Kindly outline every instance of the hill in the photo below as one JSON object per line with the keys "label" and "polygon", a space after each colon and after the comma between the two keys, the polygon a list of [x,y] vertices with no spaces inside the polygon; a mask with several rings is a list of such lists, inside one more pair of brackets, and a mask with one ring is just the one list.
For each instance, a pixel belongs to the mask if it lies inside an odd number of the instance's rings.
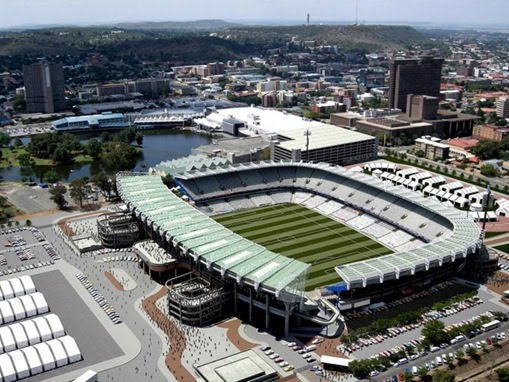
{"label": "hill", "polygon": [[141,30],[200,30],[211,31],[222,30],[234,27],[239,27],[241,24],[226,22],[222,20],[211,19],[209,20],[183,21],[181,22],[172,21],[156,22],[128,22],[115,25],[117,28]]}
{"label": "hill", "polygon": [[261,43],[275,46],[290,41],[294,37],[298,40],[313,40],[320,44],[337,45],[344,49],[398,49],[417,44],[428,44],[430,40],[414,28],[407,26],[375,25],[314,25],[306,26],[262,26],[229,28],[227,32],[229,39],[240,42]]}

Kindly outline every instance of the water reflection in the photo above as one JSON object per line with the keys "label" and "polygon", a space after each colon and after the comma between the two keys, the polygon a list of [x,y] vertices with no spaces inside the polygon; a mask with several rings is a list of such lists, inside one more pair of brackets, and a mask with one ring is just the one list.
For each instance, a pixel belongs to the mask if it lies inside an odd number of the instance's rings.
{"label": "water reflection", "polygon": [[[135,170],[140,171],[144,171],[162,161],[168,159],[173,159],[184,156],[189,155],[192,149],[198,146],[209,143],[212,139],[208,136],[189,131],[169,130],[151,130],[144,132],[143,152],[137,162]],[[101,161],[95,161],[89,164],[77,163],[68,165],[52,166],[32,166],[28,168],[15,167],[0,169],[0,174],[5,180],[18,182],[31,177],[35,181],[46,180],[49,173],[53,173],[58,180],[68,181],[85,176],[89,177],[101,169],[111,174],[110,170],[104,167]],[[98,137],[99,134],[80,134],[79,138],[82,143],[86,143],[89,138]],[[21,139],[25,145],[31,140],[28,138]]]}

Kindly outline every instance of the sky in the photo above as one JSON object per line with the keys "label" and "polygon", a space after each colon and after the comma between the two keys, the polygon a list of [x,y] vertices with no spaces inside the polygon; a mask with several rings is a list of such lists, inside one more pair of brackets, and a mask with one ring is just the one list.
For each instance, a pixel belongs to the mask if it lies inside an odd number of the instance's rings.
{"label": "sky", "polygon": [[[24,25],[67,24],[84,24],[88,25],[129,21],[176,21],[206,19],[219,19],[241,22],[265,21],[298,22],[304,23],[308,12],[311,16],[311,22],[355,21],[355,0],[124,0],[0,0],[0,29],[8,27]],[[369,23],[427,23],[437,25],[444,24],[496,26],[509,25],[509,0],[358,0],[359,21]]]}

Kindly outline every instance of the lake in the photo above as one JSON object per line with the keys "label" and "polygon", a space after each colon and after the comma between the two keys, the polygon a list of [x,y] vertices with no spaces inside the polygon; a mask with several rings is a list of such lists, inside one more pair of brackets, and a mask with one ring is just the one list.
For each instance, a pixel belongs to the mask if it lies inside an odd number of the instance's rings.
{"label": "lake", "polygon": [[[180,130],[145,130],[143,144],[143,156],[140,157],[134,170],[137,171],[146,171],[151,167],[162,161],[182,157],[191,154],[192,149],[211,142],[212,137],[190,131]],[[39,175],[47,172],[53,170],[61,181],[70,181],[85,176],[89,177],[101,167],[100,162],[95,162],[90,164],[75,164],[55,166],[32,166],[32,172],[39,180]],[[23,176],[27,176],[27,174],[22,174],[20,167],[14,167],[0,169],[0,176],[7,181],[11,181],[20,182]],[[82,144],[93,136],[82,134],[78,136]],[[26,144],[30,141],[30,138],[22,138],[23,143]],[[147,167],[142,167],[144,163]]]}

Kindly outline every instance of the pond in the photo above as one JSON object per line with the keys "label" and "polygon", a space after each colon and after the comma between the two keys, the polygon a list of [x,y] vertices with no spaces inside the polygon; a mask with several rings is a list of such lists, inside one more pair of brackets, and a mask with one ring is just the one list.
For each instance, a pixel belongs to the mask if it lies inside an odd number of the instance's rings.
{"label": "pond", "polygon": [[[206,135],[184,130],[149,130],[143,132],[144,136],[143,145],[143,154],[138,160],[135,171],[146,171],[151,167],[162,161],[182,157],[191,154],[192,149],[211,142],[211,137]],[[28,171],[35,175],[35,179],[37,182],[41,174],[45,174],[53,170],[61,181],[70,181],[85,176],[89,177],[101,168],[101,163],[98,161],[88,164],[79,163],[67,165],[53,166],[32,166]],[[9,181],[19,182],[29,174],[23,172],[20,167],[13,167],[0,169],[0,175],[4,180]],[[94,135],[89,135],[80,134],[78,137],[83,144]],[[26,144],[30,141],[30,138],[22,138],[23,143]]]}

